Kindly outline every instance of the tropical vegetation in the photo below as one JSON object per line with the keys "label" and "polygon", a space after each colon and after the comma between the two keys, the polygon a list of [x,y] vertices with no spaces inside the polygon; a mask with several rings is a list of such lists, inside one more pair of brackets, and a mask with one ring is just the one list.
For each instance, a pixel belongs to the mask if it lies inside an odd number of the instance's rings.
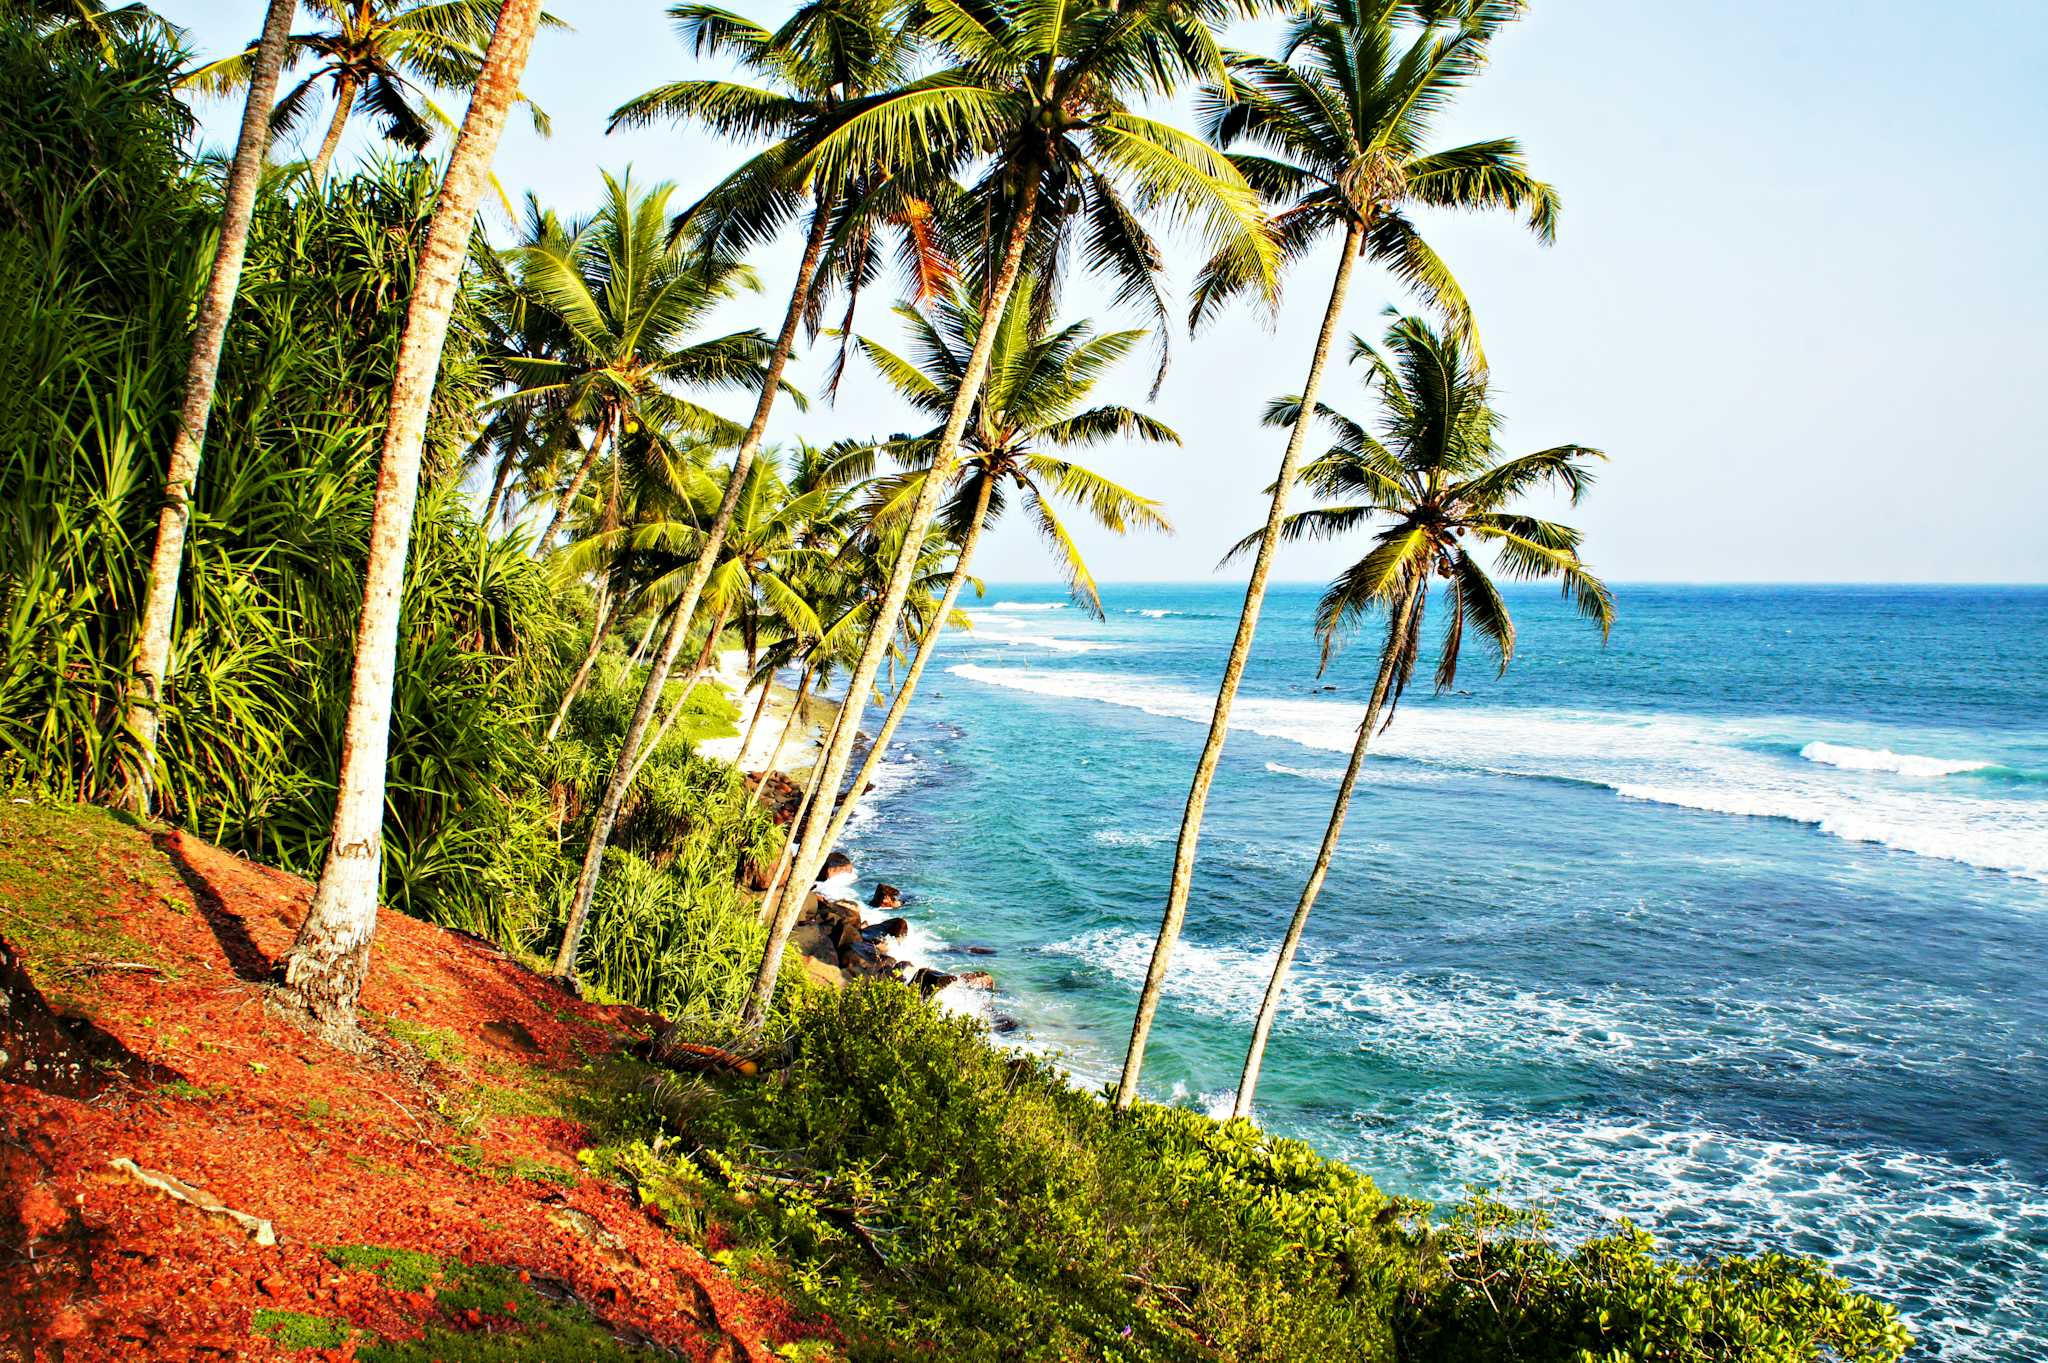
{"label": "tropical vegetation", "polygon": [[[1431,151],[1430,127],[1520,7],[1497,0],[1321,0],[1289,11],[1278,57],[1229,49],[1225,28],[1269,9],[1253,0],[1147,0],[1063,6],[1028,0],[811,0],[774,28],[702,3],[670,10],[688,49],[735,64],[745,79],[679,78],[621,106],[615,124],[684,123],[752,145],[697,203],[621,174],[592,178],[598,211],[583,219],[532,200],[509,227],[486,214],[494,150],[552,22],[536,0],[316,3],[319,31],[290,34],[293,5],[248,3],[263,38],[206,66],[144,9],[14,3],[0,11],[0,367],[0,784],[27,802],[121,805],[318,882],[272,995],[321,1036],[351,1047],[382,906],[480,936],[571,988],[659,1014],[656,1061],[697,1040],[774,1077],[658,1078],[610,1113],[585,1161],[637,1190],[681,1234],[732,1234],[755,1268],[840,1325],[849,1358],[1893,1360],[1907,1342],[1891,1312],[1805,1259],[1670,1260],[1633,1228],[1562,1249],[1536,1220],[1481,1201],[1437,1213],[1253,1124],[1138,1101],[1144,1043],[1185,913],[1206,797],[1279,543],[1370,532],[1365,554],[1329,588],[1317,623],[1328,654],[1372,623],[1384,644],[1350,765],[1253,1037],[1238,1114],[1250,1116],[1263,1040],[1366,756],[1425,651],[1424,613],[1446,620],[1435,677],[1449,686],[1469,631],[1504,669],[1515,630],[1495,578],[1556,580],[1602,630],[1614,611],[1573,530],[1527,509],[1536,490],[1585,491],[1596,452],[1578,445],[1504,456],[1471,304],[1421,235],[1413,207],[1509,210],[1547,240],[1558,202],[1506,139]],[[825,992],[782,967],[800,911],[959,608],[983,535],[1014,509],[1085,607],[1101,605],[1071,520],[1111,533],[1166,531],[1166,508],[1104,470],[1134,447],[1179,445],[1156,400],[1178,314],[1159,234],[1172,225],[1202,239],[1191,318],[1206,325],[1234,298],[1271,306],[1288,268],[1330,239],[1336,274],[1303,390],[1267,411],[1287,434],[1245,602],[1183,822],[1163,920],[1119,1086],[1093,1095],[890,980]],[[1422,309],[1355,353],[1380,416],[1351,420],[1319,397],[1358,261]],[[909,409],[903,433],[847,432],[790,377],[806,344],[827,361],[824,398],[856,359]],[[715,325],[776,241],[804,240],[777,332]],[[794,790],[698,751],[709,738],[750,738],[791,689],[768,765],[802,752]],[[236,157],[224,168],[200,154],[188,97],[246,90]],[[327,99],[330,125],[311,171],[265,165],[266,144]],[[391,154],[351,170],[334,153],[357,110],[381,119]],[[1146,406],[1101,400],[1097,388],[1143,348],[1155,388]],[[860,325],[859,298],[895,283],[894,338]],[[1082,275],[1135,327],[1070,314]],[[757,696],[749,713],[711,674],[735,654]],[[889,712],[849,784],[866,709],[887,691]],[[1156,115],[1194,89],[1195,131]],[[461,119],[438,113],[428,89],[467,101]],[[777,414],[811,438],[770,442]],[[1304,464],[1318,422],[1336,443]],[[1297,482],[1322,504],[1289,511]]]}

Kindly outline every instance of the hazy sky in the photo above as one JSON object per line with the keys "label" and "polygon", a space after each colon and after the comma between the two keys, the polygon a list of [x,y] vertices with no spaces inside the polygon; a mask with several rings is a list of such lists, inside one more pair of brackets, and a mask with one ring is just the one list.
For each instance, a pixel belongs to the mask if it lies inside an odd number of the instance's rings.
{"label": "hazy sky", "polygon": [[[1542,0],[1496,44],[1492,66],[1439,126],[1439,144],[1514,134],[1566,203],[1557,244],[1547,250],[1507,219],[1437,216],[1425,228],[1475,300],[1512,451],[1575,440],[1605,449],[1613,460],[1577,515],[1594,565],[1612,580],[2048,581],[2048,443],[2031,409],[2048,387],[2048,262],[2048,3],[2018,0],[1959,6],[1900,0],[1734,0],[1682,5],[1629,0]],[[1334,245],[1294,274],[1277,323],[1240,307],[1192,341],[1184,336],[1154,412],[1184,435],[1184,448],[1110,447],[1083,458],[1168,506],[1173,538],[1080,536],[1102,579],[1206,577],[1224,547],[1257,523],[1283,437],[1256,424],[1269,396],[1298,389],[1333,265]],[[708,70],[674,40],[659,0],[556,1],[575,31],[541,37],[526,87],[555,118],[552,141],[516,124],[497,157],[502,182],[572,213],[594,205],[600,167],[678,183],[679,206],[732,167],[740,149],[693,132],[603,133],[608,112],[649,85]],[[776,430],[819,441],[912,428],[910,414],[864,375],[849,381],[837,405],[781,414]],[[159,0],[203,55],[245,43],[261,17],[259,0]],[[988,540],[976,569],[999,581],[1050,577],[1039,542],[1014,525]],[[760,259],[764,293],[731,310],[731,326],[778,323],[796,244]],[[1360,272],[1346,316],[1348,330],[1376,335],[1398,293],[1385,277]],[[1322,545],[1286,551],[1281,577],[1324,578],[1359,550]],[[1371,414],[1350,373],[1336,372],[1327,396],[1356,416]],[[1137,361],[1104,395],[1142,403],[1149,370]],[[886,339],[892,322],[878,290],[861,329]],[[1111,319],[1088,288],[1073,288],[1067,312]],[[209,137],[226,140],[237,108],[207,108]],[[734,7],[773,22],[787,6],[738,2]],[[1173,252],[1178,281],[1190,277],[1195,254],[1188,244]],[[1257,47],[1270,28],[1233,35]],[[343,155],[372,145],[363,127]]]}

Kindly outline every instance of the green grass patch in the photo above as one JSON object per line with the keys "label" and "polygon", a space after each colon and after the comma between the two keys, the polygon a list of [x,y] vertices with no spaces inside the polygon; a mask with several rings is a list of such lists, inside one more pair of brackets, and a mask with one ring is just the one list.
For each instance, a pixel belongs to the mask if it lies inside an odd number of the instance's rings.
{"label": "green grass patch", "polygon": [[141,865],[140,835],[133,825],[108,811],[78,806],[21,805],[0,799],[0,930],[35,967],[41,980],[55,967],[99,958],[158,964],[161,956],[147,943],[114,927],[110,910],[132,886],[162,896],[173,878],[167,869]]}
{"label": "green grass patch", "polygon": [[462,1144],[448,1147],[446,1153],[452,1161],[469,1171],[487,1175],[501,1183],[515,1178],[567,1187],[574,1187],[581,1179],[577,1173],[561,1166],[523,1156],[517,1156],[508,1161],[492,1161],[480,1147],[473,1144]]}
{"label": "green grass patch", "polygon": [[372,1272],[388,1286],[398,1291],[421,1291],[443,1274],[444,1260],[430,1254],[392,1247],[369,1245],[337,1245],[326,1250],[326,1257],[339,1267]]}
{"label": "green grass patch", "polygon": [[465,1062],[466,1054],[459,1040],[452,1032],[418,1023],[393,1015],[383,1019],[383,1026],[393,1038],[413,1048],[429,1061],[449,1067],[461,1066]]}
{"label": "green grass patch", "polygon": [[356,1356],[360,1363],[647,1363],[671,1357],[623,1345],[588,1311],[574,1302],[554,1302],[520,1281],[516,1273],[500,1266],[448,1264],[446,1280],[436,1293],[436,1308],[446,1323],[429,1323],[421,1338],[403,1341],[377,1340],[359,1346]]}
{"label": "green grass patch", "polygon": [[209,1101],[222,1096],[223,1090],[215,1087],[196,1084],[186,1080],[178,1079],[165,1082],[156,1086],[155,1093],[163,1097],[175,1100],[197,1102]]}
{"label": "green grass patch", "polygon": [[349,1340],[354,1331],[345,1321],[272,1308],[259,1308],[253,1315],[252,1333],[269,1339],[286,1351],[339,1348]]}

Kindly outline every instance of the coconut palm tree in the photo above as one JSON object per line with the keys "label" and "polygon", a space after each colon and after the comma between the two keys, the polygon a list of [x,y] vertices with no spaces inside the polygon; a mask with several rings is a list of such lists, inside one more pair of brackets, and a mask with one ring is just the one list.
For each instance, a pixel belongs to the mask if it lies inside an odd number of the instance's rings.
{"label": "coconut palm tree", "polygon": [[868,0],[813,0],[774,33],[726,11],[687,3],[670,10],[685,38],[701,52],[721,52],[774,83],[774,90],[717,81],[686,81],[656,88],[616,112],[613,126],[681,119],[738,135],[779,134],[779,139],[679,219],[676,232],[694,231],[709,249],[735,250],[765,243],[808,202],[811,219],[784,323],[769,360],[767,383],[736,453],[727,486],[647,676],[589,840],[570,913],[579,922],[595,894],[612,825],[630,784],[630,773],[732,519],[766,429],[780,376],[804,320],[815,318],[836,271],[826,268],[830,243],[836,220],[842,241],[863,239],[869,216],[903,202],[925,178],[908,173],[913,167],[859,154],[838,157],[828,167],[805,163],[807,155],[854,101],[886,89],[901,76],[909,49],[887,6]]}
{"label": "coconut palm tree", "polygon": [[557,354],[503,356],[498,363],[519,386],[501,402],[510,406],[552,405],[590,438],[566,485],[555,495],[555,510],[534,548],[537,554],[551,547],[601,457],[638,442],[651,454],[674,456],[676,440],[686,437],[730,443],[741,438],[741,428],[683,395],[689,389],[760,390],[767,385],[771,346],[760,330],[751,328],[708,339],[692,339],[715,308],[757,285],[752,270],[729,253],[704,250],[668,231],[670,183],[639,191],[629,178],[606,174],[604,203],[590,222],[571,234],[553,233],[515,253],[520,287],[558,335]]}
{"label": "coconut palm tree", "polygon": [[[1423,620],[1432,582],[1439,584],[1448,617],[1438,651],[1434,683],[1439,691],[1453,686],[1468,631],[1482,641],[1503,675],[1514,655],[1516,630],[1506,601],[1474,547],[1490,549],[1496,572],[1517,580],[1557,580],[1578,610],[1607,636],[1615,611],[1610,592],[1581,560],[1579,530],[1520,511],[1518,504],[1534,492],[1562,490],[1575,506],[1594,478],[1589,465],[1605,455],[1575,443],[1505,458],[1495,438],[1500,419],[1488,402],[1489,373],[1469,338],[1435,330],[1420,318],[1402,317],[1389,326],[1381,353],[1355,338],[1352,358],[1367,365],[1366,387],[1377,390],[1383,410],[1379,436],[1324,405],[1307,414],[1300,398],[1281,399],[1267,412],[1268,425],[1296,425],[1306,414],[1335,428],[1338,443],[1302,471],[1303,482],[1331,504],[1287,516],[1279,533],[1286,540],[1329,539],[1374,527],[1371,551],[1339,575],[1317,604],[1316,621],[1324,667],[1374,613],[1387,617],[1378,671],[1315,861],[1287,929],[1259,1012],[1235,1101],[1234,1116],[1250,1117],[1264,1051],[1302,933],[1336,850],[1358,776],[1374,732],[1390,723],[1423,649]],[[1232,556],[1255,549],[1263,534],[1256,531],[1232,549]]]}
{"label": "coconut palm tree", "polygon": [[[1229,0],[1158,0],[1134,5],[1046,5],[1033,0],[995,0],[969,7],[947,1],[920,8],[920,35],[953,64],[887,95],[855,103],[801,163],[818,174],[848,162],[981,170],[958,206],[953,240],[971,239],[957,224],[976,223],[987,244],[973,259],[973,280],[984,315],[1002,316],[1028,256],[1055,268],[1069,251],[1131,298],[1151,289],[1161,261],[1142,225],[1146,214],[1164,212],[1197,229],[1248,278],[1271,278],[1278,260],[1255,194],[1238,170],[1201,140],[1133,109],[1139,101],[1170,93],[1181,80],[1224,75],[1212,25],[1240,12]],[[851,756],[860,711],[894,635],[929,527],[951,478],[972,409],[980,396],[998,328],[983,328],[969,349],[931,460],[931,474],[905,513],[904,549],[878,607],[880,618],[848,685],[852,722],[842,724],[823,758],[826,790],[838,790]],[[807,823],[792,877],[774,908],[771,933],[746,1013],[750,1025],[765,1020],[785,944],[807,885],[827,854],[821,819]]]}
{"label": "coconut palm tree", "polygon": [[308,912],[284,961],[285,988],[330,1032],[351,1035],[376,923],[387,756],[400,607],[428,411],[478,204],[541,17],[539,0],[505,0],[482,63],[469,107],[443,177],[402,332],[378,475],[335,809],[326,855]]}
{"label": "coconut palm tree", "polygon": [[270,0],[250,71],[250,86],[234,155],[224,187],[222,223],[208,282],[197,311],[178,428],[171,451],[138,634],[133,675],[127,694],[127,725],[134,743],[126,786],[130,809],[144,817],[154,812],[160,710],[169,660],[192,490],[199,468],[227,326],[236,299],[269,133],[268,111],[281,73],[295,0]]}
{"label": "coconut palm tree", "polygon": [[[1121,405],[1083,406],[1097,384],[1145,335],[1139,329],[1099,334],[1083,321],[1044,335],[1037,332],[1036,281],[1028,278],[1018,285],[1003,316],[981,399],[970,418],[950,493],[937,521],[958,550],[932,627],[925,632],[868,753],[827,829],[826,846],[836,845],[855,806],[877,772],[967,578],[981,535],[1005,510],[1012,495],[1021,497],[1077,601],[1100,618],[1101,604],[1092,575],[1053,503],[1065,499],[1114,534],[1138,527],[1171,532],[1157,504],[1054,452],[1126,438],[1178,445],[1179,435],[1151,416]],[[859,347],[889,385],[921,412],[942,419],[985,319],[969,298],[956,294],[928,317],[912,309],[898,309],[915,347],[915,360],[907,359],[864,337]],[[883,483],[884,506],[892,511],[921,487],[938,436],[936,430],[891,442],[890,449],[913,471]]]}
{"label": "coconut palm tree", "polygon": [[[1527,173],[1516,143],[1505,137],[1434,152],[1425,149],[1432,120],[1484,66],[1488,42],[1521,7],[1498,0],[1456,0],[1424,6],[1405,0],[1321,0],[1290,24],[1281,60],[1233,53],[1229,78],[1204,90],[1199,109],[1207,134],[1221,146],[1247,144],[1269,154],[1236,153],[1231,160],[1262,193],[1284,205],[1273,223],[1285,259],[1298,262],[1329,236],[1342,237],[1337,266],[1304,386],[1304,415],[1290,432],[1274,483],[1265,530],[1254,554],[1243,607],[1185,805],[1159,933],[1138,1003],[1115,1104],[1122,1110],[1134,1100],[1150,1029],[1187,907],[1203,816],[1256,628],[1288,498],[1357,260],[1375,260],[1466,329],[1470,312],[1452,275],[1406,215],[1410,206],[1516,210],[1542,241],[1551,240],[1558,209],[1556,192]],[[1229,299],[1263,283],[1238,254],[1219,253],[1204,268],[1196,284],[1193,320],[1199,325]]]}
{"label": "coconut palm tree", "polygon": [[[428,146],[437,130],[453,126],[428,91],[459,92],[473,88],[500,8],[491,0],[305,0],[306,7],[331,26],[320,30],[290,35],[288,65],[310,57],[316,67],[278,102],[272,114],[273,132],[284,133],[297,126],[326,86],[334,102],[329,123],[310,173],[315,184],[324,181],[349,119],[358,108],[380,121],[385,138],[416,151]],[[183,84],[207,93],[223,93],[250,83],[253,48],[197,68],[185,77]],[[548,117],[521,94],[541,135],[549,131]],[[553,15],[541,15],[542,27],[564,27]]]}

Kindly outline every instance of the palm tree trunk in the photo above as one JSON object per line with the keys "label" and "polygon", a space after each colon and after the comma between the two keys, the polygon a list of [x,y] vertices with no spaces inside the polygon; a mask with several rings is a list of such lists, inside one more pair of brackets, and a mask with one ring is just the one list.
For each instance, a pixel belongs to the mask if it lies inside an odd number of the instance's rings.
{"label": "palm tree trunk", "polygon": [[1197,763],[1178,836],[1166,907],[1138,1004],[1115,1102],[1118,1111],[1127,1110],[1135,1099],[1146,1045],[1172,956],[1185,916],[1203,817],[1228,730],[1231,711],[1251,649],[1270,571],[1301,453],[1315,420],[1316,399],[1339,325],[1352,271],[1363,241],[1363,228],[1354,223],[1347,233],[1302,396],[1302,408],[1288,440],[1274,486],[1267,524],[1260,540],[1237,629],[1222,678],[1208,733]]}
{"label": "palm tree trunk", "polygon": [[[802,674],[793,705],[761,776],[749,794],[748,806],[758,803],[768,776],[778,770],[780,754],[804,710],[807,697],[816,673],[816,667],[807,665]],[[792,835],[796,829],[792,821]]]}
{"label": "palm tree trunk", "polygon": [[1256,1020],[1233,1108],[1233,1117],[1250,1118],[1264,1052],[1274,1023],[1287,978],[1306,924],[1336,851],[1352,795],[1399,658],[1395,641],[1404,638],[1422,587],[1418,585],[1404,593],[1366,710],[1316,858],[1286,932]]}
{"label": "palm tree trunk", "polygon": [[378,475],[337,796],[328,849],[308,913],[284,962],[285,987],[329,1030],[351,1034],[376,922],[381,865],[381,834],[400,607],[428,413],[463,262],[496,147],[523,72],[540,11],[540,0],[505,0],[442,185],[419,264],[398,357]]}
{"label": "palm tree trunk", "polygon": [[553,744],[561,729],[571,705],[586,683],[602,648],[615,600],[609,589],[609,569],[600,586],[597,611],[590,643],[560,702],[544,738],[544,744]]}
{"label": "palm tree trunk", "polygon": [[336,88],[336,106],[320,149],[310,170],[312,183],[316,186],[323,185],[351,112],[356,88],[355,76],[344,73],[338,81]]}
{"label": "palm tree trunk", "polygon": [[568,488],[558,497],[554,511],[544,531],[533,546],[533,557],[538,558],[547,552],[571,510],[577,497],[592,471],[610,431],[610,418],[606,417],[605,423],[593,436],[590,448],[579,465]]}
{"label": "palm tree trunk", "polygon": [[826,850],[836,846],[859,801],[876,774],[895,731],[906,714],[916,688],[965,580],[989,510],[995,479],[984,476],[977,498],[974,518],[958,552],[953,571],[931,626],[927,629],[900,687],[896,691],[888,712],[854,780],[842,798],[824,837]]}
{"label": "palm tree trunk", "polygon": [[[848,765],[863,705],[891,645],[914,575],[923,540],[957,458],[964,427],[985,380],[999,326],[981,326],[970,354],[930,471],[909,516],[904,539],[858,663],[848,685],[840,724],[822,760],[826,775],[821,789],[836,791]],[[744,1016],[745,1023],[758,1028],[766,1019],[786,943],[803,899],[793,888],[815,877],[826,852],[821,819],[809,822],[795,859],[795,875],[783,891],[772,921],[771,933]],[[1024,245],[1035,213],[1038,175],[1027,173],[984,317],[1000,318],[1018,277]]]}
{"label": "palm tree trunk", "polygon": [[735,756],[734,766],[744,774],[744,760],[754,734],[765,711],[772,691],[772,677],[763,681],[760,688],[760,695]]}
{"label": "palm tree trunk", "polygon": [[573,978],[576,942],[601,873],[604,850],[630,782],[629,773],[641,737],[664,688],[685,630],[712,572],[732,522],[753,461],[763,441],[774,400],[806,311],[811,288],[829,234],[830,198],[820,196],[784,321],[768,363],[753,419],[735,455],[728,485],[678,605],[677,619],[643,689],[633,724],[623,745],[592,833],[569,918],[569,926],[553,972],[560,978]]}
{"label": "palm tree trunk", "polygon": [[497,466],[490,495],[480,522],[488,536],[502,512],[517,451],[516,447],[507,451]]}
{"label": "palm tree trunk", "polygon": [[126,803],[139,817],[153,814],[156,799],[157,753],[165,679],[168,671],[184,545],[189,524],[191,492],[199,470],[225,335],[238,291],[269,132],[269,116],[283,63],[290,24],[296,10],[294,0],[269,0],[235,154],[224,188],[224,210],[216,254],[195,323],[178,429],[169,460],[127,700],[127,725],[136,746],[127,761]]}
{"label": "palm tree trunk", "polygon": [[629,666],[637,668],[645,658],[660,618],[660,613],[656,612],[649,620],[639,641],[629,659]]}
{"label": "palm tree trunk", "polygon": [[714,654],[717,640],[726,620],[726,614],[722,609],[713,620],[709,634],[697,660],[687,677],[677,699],[633,764],[627,781],[635,780],[653,753],[660,745],[687,704]]}
{"label": "palm tree trunk", "polygon": [[821,736],[818,747],[819,759],[815,761],[798,806],[794,812],[782,852],[761,903],[764,910],[775,902],[776,894],[793,862],[801,834],[817,804],[822,787],[825,768],[822,757],[846,720],[846,704],[842,701],[832,723]]}

